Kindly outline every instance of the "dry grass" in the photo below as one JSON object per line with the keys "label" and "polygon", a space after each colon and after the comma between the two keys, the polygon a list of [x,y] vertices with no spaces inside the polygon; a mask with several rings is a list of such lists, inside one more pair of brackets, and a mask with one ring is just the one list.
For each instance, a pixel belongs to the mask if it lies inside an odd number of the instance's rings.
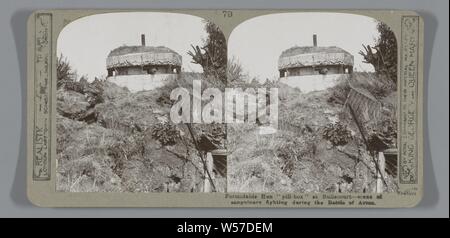
{"label": "dry grass", "polygon": [[[257,125],[249,124],[236,124],[228,126],[227,135],[228,146],[230,150],[229,163],[228,191],[235,192],[362,192],[364,188],[369,190],[374,188],[373,166],[369,168],[360,162],[367,153],[364,148],[356,126],[347,112],[342,108],[349,91],[349,83],[345,82],[331,89],[303,94],[287,85],[279,84],[279,130],[273,135],[259,135]],[[394,91],[382,82],[373,82],[377,80],[373,74],[357,73],[352,79],[355,84],[369,91],[380,92],[376,94],[386,107],[392,106],[396,99]],[[345,139],[333,144],[330,138],[321,136],[329,132],[327,128],[339,122],[342,128],[346,128]],[[391,177],[387,179],[391,184],[396,180]],[[389,109],[390,115],[396,114]],[[331,133],[334,141],[336,135]]]}
{"label": "dry grass", "polygon": [[[172,129],[185,136],[170,144],[162,143],[153,137],[153,126],[159,124],[167,119],[172,101],[160,100],[173,88],[182,85],[187,87],[197,75],[189,75],[178,82],[171,82],[163,88],[132,94],[127,90],[107,82],[100,82],[102,97],[104,101],[91,106],[87,109],[79,107],[72,111],[78,103],[68,99],[83,97],[66,97],[71,94],[63,91],[57,107],[67,109],[67,114],[57,116],[57,165],[57,190],[75,192],[198,192],[202,190],[203,175],[202,164],[191,142],[187,132],[183,127],[176,126]],[[88,122],[80,121],[75,117],[71,117],[71,111],[77,112],[89,109],[95,116],[95,120]]]}

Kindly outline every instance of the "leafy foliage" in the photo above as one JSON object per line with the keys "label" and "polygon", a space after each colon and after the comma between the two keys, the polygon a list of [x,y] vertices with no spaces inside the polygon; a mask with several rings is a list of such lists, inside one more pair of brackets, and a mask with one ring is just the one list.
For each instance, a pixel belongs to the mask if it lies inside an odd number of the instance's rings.
{"label": "leafy foliage", "polygon": [[307,133],[300,137],[291,138],[287,138],[286,142],[280,145],[279,146],[276,151],[278,157],[280,157],[283,161],[282,169],[284,173],[290,177],[293,175],[295,167],[295,162],[307,158],[313,158],[316,152],[316,145],[317,141],[313,133]]}
{"label": "leafy foliage", "polygon": [[225,85],[227,81],[227,74],[226,70],[227,62],[227,49],[226,40],[224,35],[218,26],[210,22],[206,22],[205,27],[205,31],[207,32],[208,36],[203,46],[196,46],[190,45],[194,50],[187,53],[192,57],[192,63],[198,64],[202,66],[204,73],[206,77],[212,76],[222,81]]}
{"label": "leafy foliage", "polygon": [[394,32],[385,23],[379,22],[377,26],[377,29],[380,34],[374,47],[369,45],[365,46],[363,44],[364,51],[360,51],[359,54],[363,56],[366,63],[372,64],[378,74],[384,75],[390,79],[393,83],[397,84],[397,43]]}
{"label": "leafy foliage", "polygon": [[76,76],[76,72],[74,71],[69,63],[69,61],[61,54],[57,59],[57,88],[59,88],[68,82],[72,82],[75,81]]}
{"label": "leafy foliage", "polygon": [[180,137],[180,133],[176,126],[172,124],[168,123],[157,123],[159,124],[155,124],[152,128],[152,137],[160,142],[163,146],[170,145],[174,145]]}
{"label": "leafy foliage", "polygon": [[351,133],[347,128],[348,127],[344,125],[338,122],[339,123],[331,123],[325,126],[324,130],[323,131],[323,138],[329,141],[335,146],[339,146],[346,145],[351,139],[352,138]]}

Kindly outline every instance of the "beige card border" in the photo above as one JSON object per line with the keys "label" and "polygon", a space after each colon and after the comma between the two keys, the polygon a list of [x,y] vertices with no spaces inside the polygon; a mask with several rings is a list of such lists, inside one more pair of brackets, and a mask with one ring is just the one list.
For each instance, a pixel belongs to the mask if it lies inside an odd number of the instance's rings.
{"label": "beige card border", "polygon": [[[360,10],[203,10],[127,9],[129,10],[43,10],[34,12],[28,19],[28,34],[27,45],[28,49],[27,70],[28,74],[27,93],[27,192],[29,200],[37,206],[50,207],[261,207],[284,208],[331,208],[346,207],[350,208],[411,207],[419,203],[423,194],[423,54],[424,43],[423,19],[414,11]],[[399,126],[399,192],[380,194],[342,194],[320,193],[315,194],[245,193],[77,193],[57,192],[55,183],[56,165],[56,150],[52,145],[56,145],[56,127],[55,118],[56,100],[52,100],[56,94],[56,71],[52,65],[56,65],[56,42],[59,34],[65,25],[79,18],[95,14],[132,11],[139,12],[166,12],[179,13],[197,16],[212,21],[220,27],[228,39],[233,29],[244,21],[257,16],[279,13],[308,12],[324,12],[347,13],[368,16],[387,23],[395,33],[399,47],[398,85],[400,113],[398,122]],[[409,177],[405,176],[400,179],[400,173],[409,172]],[[239,204],[243,201],[251,201],[252,204]],[[409,122],[404,124],[402,120]]]}

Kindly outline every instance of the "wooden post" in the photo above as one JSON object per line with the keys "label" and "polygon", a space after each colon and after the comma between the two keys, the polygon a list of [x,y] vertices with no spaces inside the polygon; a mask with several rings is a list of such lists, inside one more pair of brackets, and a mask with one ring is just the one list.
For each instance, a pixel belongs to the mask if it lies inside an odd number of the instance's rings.
{"label": "wooden post", "polygon": [[211,152],[207,152],[206,161],[206,168],[204,168],[208,170],[203,174],[207,175],[207,174],[211,175],[211,179],[207,176],[205,176],[204,181],[204,192],[207,193],[211,192],[211,180],[212,180],[216,177],[214,177],[213,168],[214,163],[212,154]]}
{"label": "wooden post", "polygon": [[383,191],[384,172],[385,170],[385,157],[383,152],[379,152],[378,155],[378,167],[379,169],[377,175],[376,192],[378,193],[382,193]]}
{"label": "wooden post", "polygon": [[[201,160],[206,173],[205,178],[209,179],[209,181],[212,186],[212,188],[214,192],[217,191],[214,183],[213,178],[211,174],[207,168],[208,168],[206,160],[203,155],[199,147],[199,145],[194,132],[192,128],[191,124],[185,124],[187,127],[189,131],[196,149],[197,150]],[[212,155],[211,156],[212,158]]]}

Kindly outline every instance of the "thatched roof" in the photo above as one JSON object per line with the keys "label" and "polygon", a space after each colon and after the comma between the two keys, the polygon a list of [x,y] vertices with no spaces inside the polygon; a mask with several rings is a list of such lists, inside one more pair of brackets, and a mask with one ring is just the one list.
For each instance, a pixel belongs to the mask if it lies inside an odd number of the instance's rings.
{"label": "thatched roof", "polygon": [[292,56],[300,54],[320,53],[342,53],[351,54],[341,48],[335,46],[325,47],[304,46],[302,47],[295,46],[283,51],[280,57],[285,57]]}
{"label": "thatched roof", "polygon": [[346,51],[341,48],[333,46],[329,47],[321,47],[308,46],[304,47],[293,47],[283,51],[279,58],[278,67],[280,69],[296,67],[301,67],[323,65],[353,65],[353,55]]}
{"label": "thatched roof", "polygon": [[106,62],[108,68],[130,66],[155,65],[168,65],[181,66],[182,62],[182,57],[178,53],[174,51],[169,48],[162,46],[155,47],[151,46],[121,46],[111,51],[108,55]]}
{"label": "thatched roof", "polygon": [[111,51],[108,56],[115,56],[128,54],[139,53],[145,53],[143,52],[152,53],[176,53],[176,52],[169,48],[162,46],[152,47],[154,46],[121,46]]}

